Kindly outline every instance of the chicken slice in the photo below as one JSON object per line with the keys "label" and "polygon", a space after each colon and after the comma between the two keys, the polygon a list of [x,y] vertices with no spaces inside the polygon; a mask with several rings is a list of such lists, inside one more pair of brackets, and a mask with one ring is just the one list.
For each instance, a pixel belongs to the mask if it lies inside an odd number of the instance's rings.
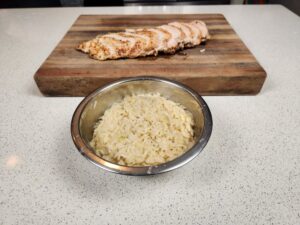
{"label": "chicken slice", "polygon": [[147,48],[143,50],[147,53],[147,55],[155,54],[153,55],[157,54],[158,42],[158,35],[154,32],[152,31],[147,29],[143,29],[135,32],[136,34],[141,35],[148,38],[149,42]]}
{"label": "chicken slice", "polygon": [[116,34],[106,35],[103,36],[95,39],[97,44],[98,42],[99,46],[103,46],[107,47],[108,51],[103,51],[102,48],[98,49],[90,50],[90,55],[94,58],[101,60],[106,59],[115,59],[125,57],[127,56],[132,45],[130,41],[123,39],[119,35],[117,32]]}
{"label": "chicken slice", "polygon": [[136,41],[134,45],[131,49],[129,54],[128,57],[133,58],[135,58],[141,56],[146,56],[145,49],[147,49],[149,45],[150,42],[149,37],[135,33],[128,32],[124,32],[123,35],[129,37],[134,38]]}
{"label": "chicken slice", "polygon": [[181,30],[181,31],[184,35],[183,42],[185,47],[186,46],[187,46],[192,43],[192,36],[193,34],[191,28],[183,23],[177,22],[172,22],[174,23],[169,23],[169,25],[176,27]]}
{"label": "chicken slice", "polygon": [[170,37],[170,34],[167,32],[163,30],[161,30],[157,28],[156,28],[147,29],[157,35],[157,51],[162,52],[166,49],[168,48],[168,41]]}
{"label": "chicken slice", "polygon": [[182,41],[183,43],[183,38],[181,38],[181,33],[179,29],[175,27],[168,25],[161,25],[163,26],[159,26],[158,29],[163,30],[170,34],[171,37],[169,38],[168,43],[168,49],[165,49],[165,52],[172,53],[179,49],[180,48],[184,47],[183,46]]}
{"label": "chicken slice", "polygon": [[100,40],[96,38],[90,41],[86,42],[85,42],[79,45],[78,49],[89,54],[92,58],[95,58],[101,60],[105,60],[109,58],[109,56],[115,55],[115,49],[111,47],[111,45],[104,40]]}
{"label": "chicken slice", "polygon": [[204,22],[199,20],[196,20],[194,21],[190,24],[196,25],[201,32],[202,37],[202,41],[204,39],[206,39],[204,40],[209,39],[209,35],[208,30],[205,23]]}
{"label": "chicken slice", "polygon": [[192,45],[195,46],[200,44],[201,42],[202,37],[201,32],[198,27],[194,24],[190,23],[182,23],[187,26],[191,29],[192,33]]}

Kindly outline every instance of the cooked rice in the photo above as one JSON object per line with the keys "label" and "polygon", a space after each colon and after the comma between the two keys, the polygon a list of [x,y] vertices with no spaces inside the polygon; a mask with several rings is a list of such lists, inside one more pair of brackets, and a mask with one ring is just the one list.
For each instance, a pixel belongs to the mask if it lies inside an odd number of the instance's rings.
{"label": "cooked rice", "polygon": [[192,115],[181,105],[165,98],[157,94],[141,94],[132,96],[126,96],[121,102],[113,104],[110,108],[105,111],[104,115],[100,117],[99,121],[95,127],[93,138],[90,144],[98,155],[106,160],[122,165],[133,166],[137,166],[158,165],[174,159],[186,152],[194,144],[194,134],[193,127],[194,123]]}

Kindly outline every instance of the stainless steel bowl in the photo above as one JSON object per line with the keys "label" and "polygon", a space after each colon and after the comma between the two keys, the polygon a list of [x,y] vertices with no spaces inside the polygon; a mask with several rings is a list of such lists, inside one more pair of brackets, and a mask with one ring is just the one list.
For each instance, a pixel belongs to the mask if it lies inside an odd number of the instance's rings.
{"label": "stainless steel bowl", "polygon": [[[173,170],[187,163],[197,156],[203,149],[209,140],[212,130],[212,119],[210,111],[207,105],[200,95],[189,88],[177,82],[166,79],[155,77],[135,77],[137,78],[122,79],[107,85],[96,90],[86,97],[78,106],[74,113],[71,124],[71,132],[73,140],[80,153],[93,163],[98,166],[108,171],[121,174],[130,175],[150,175],[157,174]],[[196,141],[193,147],[182,155],[175,159],[166,163],[155,166],[132,167],[119,165],[105,160],[96,155],[89,143],[93,135],[94,126],[99,117],[115,102],[121,101],[126,95],[139,94],[142,93],[159,93],[163,96],[186,107],[193,115],[195,122],[194,132]]]}

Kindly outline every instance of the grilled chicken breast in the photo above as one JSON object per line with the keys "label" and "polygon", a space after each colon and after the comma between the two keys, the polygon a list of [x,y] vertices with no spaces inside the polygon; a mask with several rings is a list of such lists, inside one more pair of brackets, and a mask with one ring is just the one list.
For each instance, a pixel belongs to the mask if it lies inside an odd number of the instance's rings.
{"label": "grilled chicken breast", "polygon": [[137,29],[129,29],[124,32],[110,33],[104,35],[98,36],[92,40],[81,43],[77,48],[79,50],[88,54],[93,58],[99,60],[103,60],[125,58],[133,58],[151,55],[156,55],[160,52],[171,54],[173,54],[178,50],[198,45],[203,41],[210,38],[206,24],[202,21],[196,20],[189,23],[175,22],[153,28]]}

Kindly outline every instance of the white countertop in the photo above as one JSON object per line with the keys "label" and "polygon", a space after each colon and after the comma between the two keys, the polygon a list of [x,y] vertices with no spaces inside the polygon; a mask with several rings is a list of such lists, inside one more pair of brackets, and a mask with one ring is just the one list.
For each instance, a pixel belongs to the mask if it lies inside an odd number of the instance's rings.
{"label": "white countertop", "polygon": [[[165,224],[274,224],[293,225],[300,224],[300,21],[299,17],[281,6],[198,6],[158,7],[29,9],[0,9],[0,18],[0,158],[0,224]],[[223,13],[233,27],[267,72],[268,76],[260,94],[256,96],[205,97],[213,115],[214,125],[212,136],[205,150],[195,159],[183,167],[170,173],[149,177],[131,177],[112,174],[96,167],[79,154],[74,146],[70,136],[70,121],[73,113],[82,98],[65,98],[43,97],[40,93],[32,76],[74,21],[79,14],[109,14],[166,13],[205,13]]]}

